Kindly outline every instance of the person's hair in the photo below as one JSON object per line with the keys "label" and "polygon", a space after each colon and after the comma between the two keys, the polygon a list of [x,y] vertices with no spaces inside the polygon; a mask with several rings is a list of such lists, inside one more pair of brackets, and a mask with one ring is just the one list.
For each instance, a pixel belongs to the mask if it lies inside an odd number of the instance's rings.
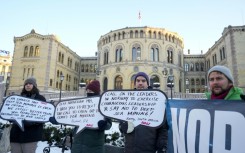
{"label": "person's hair", "polygon": [[39,94],[39,89],[35,86],[33,84],[33,87],[31,91],[29,92],[25,90],[25,85],[22,90],[21,95],[24,95],[29,93],[34,94]]}

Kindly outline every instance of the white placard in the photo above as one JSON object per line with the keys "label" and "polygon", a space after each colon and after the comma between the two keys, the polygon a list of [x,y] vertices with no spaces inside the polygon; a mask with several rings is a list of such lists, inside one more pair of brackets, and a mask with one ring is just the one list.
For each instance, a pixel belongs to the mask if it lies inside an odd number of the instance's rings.
{"label": "white placard", "polygon": [[86,128],[97,129],[98,127],[98,125],[97,124],[99,120],[103,120],[104,118],[100,113],[98,110],[98,106],[100,97],[94,97],[90,98],[86,98],[63,101],[57,104],[55,114],[55,118],[59,123],[64,124],[70,125],[79,126],[77,133],[86,127]]}
{"label": "white placard", "polygon": [[103,93],[101,97],[100,102],[99,108],[101,113],[105,116],[112,118],[131,122],[136,126],[141,124],[142,125],[153,127],[156,127],[162,124],[164,118],[165,110],[165,104],[167,100],[167,99],[164,93],[159,90],[124,90],[122,91],[108,91]]}
{"label": "white placard", "polygon": [[43,123],[49,121],[49,118],[54,115],[54,105],[53,105],[49,103],[36,100],[28,98],[15,95],[14,95],[6,98],[2,106],[0,115],[2,119],[12,121],[16,121],[16,122],[20,128],[24,131],[24,127],[22,122],[23,120],[27,121],[38,122]]}

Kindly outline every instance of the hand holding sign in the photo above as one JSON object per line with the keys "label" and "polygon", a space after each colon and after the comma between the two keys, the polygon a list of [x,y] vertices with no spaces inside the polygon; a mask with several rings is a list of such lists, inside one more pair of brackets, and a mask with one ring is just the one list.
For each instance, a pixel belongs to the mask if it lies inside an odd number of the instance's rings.
{"label": "hand holding sign", "polygon": [[108,91],[102,94],[99,107],[100,111],[103,115],[108,117],[131,122],[136,126],[142,124],[140,125],[144,125],[152,127],[156,127],[162,124],[164,118],[165,110],[165,104],[167,100],[166,95],[165,97],[164,93],[159,90],[125,90],[123,91]]}
{"label": "hand holding sign", "polygon": [[63,124],[79,126],[79,129],[76,131],[78,132],[85,128],[85,127],[90,128],[94,128],[94,129],[98,128],[98,124],[97,124],[99,120],[103,120],[104,118],[100,113],[98,110],[98,106],[100,97],[93,97],[93,98],[73,99],[75,100],[64,101],[60,102],[56,107],[55,116],[56,121]]}
{"label": "hand holding sign", "polygon": [[43,123],[49,121],[49,119],[54,113],[54,105],[53,105],[49,103],[23,97],[14,95],[15,96],[10,96],[6,98],[2,106],[0,115],[3,119],[11,121],[13,120],[16,121],[20,128],[24,131],[24,127],[22,122],[23,120],[27,121],[38,122]]}

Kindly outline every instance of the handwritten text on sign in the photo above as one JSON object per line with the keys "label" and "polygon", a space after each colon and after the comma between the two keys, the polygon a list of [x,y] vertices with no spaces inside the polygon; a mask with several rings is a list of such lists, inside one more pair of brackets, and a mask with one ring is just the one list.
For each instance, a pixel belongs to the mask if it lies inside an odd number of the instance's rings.
{"label": "handwritten text on sign", "polygon": [[101,97],[94,97],[92,98],[87,98],[71,100],[67,101],[63,101],[59,103],[58,104],[56,107],[55,117],[57,121],[58,122],[64,124],[79,126],[79,128],[77,131],[77,132],[81,131],[84,127],[91,128],[98,128],[98,126],[97,124],[99,120],[103,120],[104,118],[100,113],[98,110],[99,98]]}
{"label": "handwritten text on sign", "polygon": [[101,98],[100,105],[100,110],[103,115],[113,118],[132,122],[135,126],[140,125],[144,125],[152,127],[156,127],[158,126],[163,122],[165,110],[166,97],[161,91],[157,90],[126,90],[124,91],[108,91],[104,93],[103,94]]}
{"label": "handwritten text on sign", "polygon": [[51,103],[44,102],[15,95],[16,96],[10,96],[6,98],[3,105],[1,109],[1,118],[2,118],[6,120],[15,120],[21,129],[24,131],[24,126],[23,128],[22,122],[23,120],[37,122],[47,122],[52,115],[53,117],[54,111],[54,105],[50,104]]}

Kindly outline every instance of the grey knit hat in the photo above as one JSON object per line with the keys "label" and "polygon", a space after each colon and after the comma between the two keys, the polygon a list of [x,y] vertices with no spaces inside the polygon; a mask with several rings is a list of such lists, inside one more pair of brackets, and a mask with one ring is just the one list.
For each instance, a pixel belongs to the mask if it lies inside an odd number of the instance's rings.
{"label": "grey knit hat", "polygon": [[29,83],[33,85],[33,86],[37,87],[36,79],[34,77],[30,77],[26,79],[24,83],[25,86],[28,82]]}
{"label": "grey knit hat", "polygon": [[210,74],[210,73],[216,71],[223,73],[232,83],[234,83],[234,79],[231,72],[227,67],[219,65],[217,65],[213,67],[208,71],[208,78]]}

